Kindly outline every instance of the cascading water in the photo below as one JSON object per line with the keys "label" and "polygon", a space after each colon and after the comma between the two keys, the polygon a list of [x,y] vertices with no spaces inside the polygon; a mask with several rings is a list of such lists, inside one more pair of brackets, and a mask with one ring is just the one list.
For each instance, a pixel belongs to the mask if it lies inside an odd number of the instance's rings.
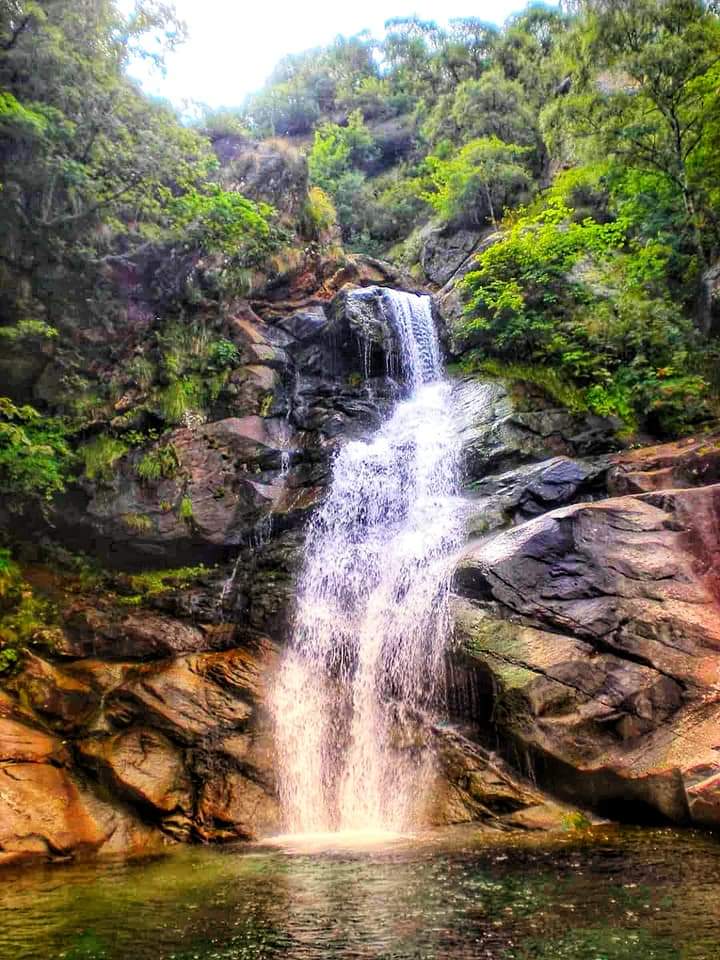
{"label": "cascading water", "polygon": [[329,495],[309,526],[292,641],[279,670],[272,699],[277,748],[280,795],[290,833],[347,830],[406,830],[418,822],[432,765],[425,741],[428,720],[437,704],[448,625],[447,610],[452,556],[463,538],[462,506],[457,494],[460,445],[449,385],[444,379],[429,297],[385,290],[382,301],[400,349],[400,362],[410,392],[369,442],[349,442],[336,457]]}

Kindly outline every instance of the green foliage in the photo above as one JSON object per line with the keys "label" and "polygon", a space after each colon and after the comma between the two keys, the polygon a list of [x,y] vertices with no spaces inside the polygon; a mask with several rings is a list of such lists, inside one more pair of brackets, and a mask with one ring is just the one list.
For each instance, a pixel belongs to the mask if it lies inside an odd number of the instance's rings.
{"label": "green foliage", "polygon": [[128,513],[122,515],[121,519],[123,524],[129,532],[139,536],[152,532],[154,528],[151,518],[143,514],[135,513]]}
{"label": "green foliage", "polygon": [[363,171],[373,160],[376,154],[374,139],[366,127],[360,112],[356,111],[350,116],[345,127],[329,122],[322,125],[316,131],[311,151],[308,157],[308,166],[311,183],[325,192],[333,201],[344,238],[349,240],[362,233],[366,223],[366,177]]}
{"label": "green foliage", "polygon": [[[552,400],[562,407],[576,413],[586,413],[591,405],[585,392],[556,369],[538,364],[511,363],[487,358],[477,351],[471,351],[463,357],[460,367],[462,372],[500,380],[510,385],[512,388],[529,384],[539,388]],[[518,403],[522,405],[522,397],[518,396]]]}
{"label": "green foliage", "polygon": [[173,233],[190,247],[196,247],[210,253],[217,252],[233,257],[235,262],[244,266],[262,263],[270,254],[280,246],[283,238],[282,232],[270,225],[274,211],[269,205],[252,201],[235,192],[224,190],[216,184],[208,183],[200,189],[189,189],[179,196],[173,196],[171,190],[167,190],[165,207]]}
{"label": "green foliage", "polygon": [[495,225],[505,205],[515,202],[530,186],[530,177],[522,161],[527,152],[526,148],[516,144],[508,144],[493,136],[474,140],[446,158],[436,154],[427,158],[433,189],[425,195],[441,218],[449,223],[479,225],[489,220]]}
{"label": "green foliage", "polygon": [[157,333],[160,361],[157,376],[165,385],[152,391],[152,404],[162,418],[170,425],[185,423],[189,415],[204,416],[204,412],[217,400],[231,372],[240,363],[240,353],[233,342],[224,338],[213,338],[202,322],[186,323],[171,322]]}
{"label": "green foliage", "polygon": [[578,810],[574,810],[563,815],[561,819],[562,829],[568,831],[584,830],[592,826],[591,822],[585,814]]}
{"label": "green foliage", "polygon": [[9,551],[0,547],[0,676],[11,672],[19,661],[22,650],[30,643],[35,642],[56,618],[56,612],[51,604],[43,598],[36,595],[31,587],[24,579],[19,565],[13,560]]}
{"label": "green foliage", "polygon": [[172,443],[167,443],[156,447],[146,453],[139,462],[136,469],[136,473],[141,480],[152,482],[156,482],[162,479],[171,479],[177,476],[180,469],[180,464],[176,449]]}
{"label": "green foliage", "polygon": [[152,571],[129,575],[127,578],[132,594],[122,598],[123,602],[130,603],[138,603],[174,590],[184,589],[209,572],[209,568],[201,564],[196,566]]}
{"label": "green foliage", "polygon": [[167,423],[175,425],[183,423],[187,415],[202,408],[202,389],[196,377],[185,377],[173,381],[159,393],[157,397],[160,414]]}
{"label": "green foliage", "polygon": [[13,647],[2,647],[0,650],[0,675],[10,673],[17,664],[19,660],[19,652]]}
{"label": "green foliage", "polygon": [[7,398],[0,397],[0,493],[10,497],[31,498],[49,502],[55,495],[64,491],[73,465],[73,457],[67,438],[65,425],[59,419],[42,417],[32,406],[17,406]]}
{"label": "green foliage", "polygon": [[185,495],[181,500],[178,509],[178,516],[190,527],[194,521],[194,516],[192,500],[189,496]]}
{"label": "green foliage", "polygon": [[319,240],[337,225],[337,212],[331,198],[324,190],[317,186],[313,186],[309,190],[303,214],[303,231],[310,239]]}
{"label": "green foliage", "polygon": [[574,210],[566,206],[563,197],[577,189],[578,180],[573,185],[561,183],[547,193],[536,211],[517,217],[500,240],[479,256],[475,268],[464,279],[465,318],[458,329],[467,346],[505,362],[542,364],[557,370],[563,379],[585,390],[585,403],[596,413],[619,417],[630,431],[640,425],[662,435],[673,435],[709,416],[707,383],[693,369],[699,344],[690,322],[663,284],[669,253],[660,245],[628,240],[626,231],[633,226],[621,218],[603,224],[588,218],[577,223]]}
{"label": "green foliage", "polygon": [[259,263],[286,240],[270,207],[225,190],[216,182],[218,163],[208,138],[182,124],[168,105],[146,97],[126,75],[127,65],[139,56],[161,63],[163,57],[184,35],[168,3],[143,4],[125,16],[116,0],[55,0],[50,5],[21,0],[11,3],[0,19],[0,229],[2,236],[3,340],[51,337],[51,328],[29,327],[26,316],[72,316],[68,301],[78,310],[92,311],[109,264],[129,259],[153,243],[168,243],[226,257],[225,273]]}
{"label": "green foliage", "polygon": [[54,340],[58,335],[57,329],[41,320],[21,319],[15,325],[0,327],[0,344],[5,344],[8,348],[19,347],[26,348],[34,342]]}
{"label": "green foliage", "polygon": [[107,435],[100,435],[90,442],[80,447],[78,452],[82,461],[85,475],[89,480],[107,481],[112,478],[116,462],[127,452],[128,448],[127,444],[118,438]]}
{"label": "green foliage", "polygon": [[239,355],[238,350],[234,343],[226,339],[219,339],[210,343],[207,352],[209,368],[215,370],[223,370],[227,368],[236,366],[239,361]]}
{"label": "green foliage", "polygon": [[712,5],[696,0],[634,0],[613,4],[586,3],[568,39],[576,80],[570,96],[546,109],[543,123],[551,147],[557,151],[564,141],[578,146],[588,156],[609,158],[626,167],[660,178],[682,212],[680,219],[683,238],[703,263],[719,239],[710,208],[715,149],[720,133],[720,23]]}
{"label": "green foliage", "polygon": [[13,560],[9,550],[5,548],[0,548],[0,603],[8,595],[19,580],[20,574],[19,568]]}
{"label": "green foliage", "polygon": [[143,356],[136,356],[127,368],[128,377],[133,381],[143,390],[147,390],[154,381],[156,373],[155,365],[147,358]]}

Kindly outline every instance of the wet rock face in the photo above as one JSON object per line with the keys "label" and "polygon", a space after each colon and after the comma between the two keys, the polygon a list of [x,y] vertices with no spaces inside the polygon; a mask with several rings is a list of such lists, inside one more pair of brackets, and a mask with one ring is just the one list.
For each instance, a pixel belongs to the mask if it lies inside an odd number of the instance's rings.
{"label": "wet rock face", "polygon": [[211,841],[255,837],[279,828],[279,813],[275,793],[271,739],[263,706],[264,688],[274,669],[276,650],[268,641],[216,653],[187,654],[143,663],[79,659],[61,667],[34,655],[26,659],[7,693],[0,695],[0,865],[34,859],[71,857],[98,852],[142,852],[173,841]]}
{"label": "wet rock face", "polygon": [[[366,436],[377,426],[399,387],[387,372],[392,366],[394,343],[380,286],[343,290],[324,303],[266,305],[264,320],[245,303],[228,319],[228,331],[244,361],[232,374],[227,393],[212,422],[187,424],[172,431],[152,446],[128,453],[118,462],[111,478],[84,484],[86,497],[75,492],[60,504],[55,521],[65,541],[77,547],[90,542],[107,564],[126,568],[139,565],[174,566],[202,561],[215,562],[253,541],[265,520],[285,529],[299,527],[322,495],[332,457],[339,443]],[[170,453],[173,467],[156,479],[142,478],[140,465],[144,458]]]}
{"label": "wet rock face", "polygon": [[509,755],[528,757],[541,782],[573,801],[588,803],[614,816],[661,816],[674,820],[719,824],[717,727],[720,717],[717,692],[720,679],[720,597],[717,574],[720,539],[720,485],[578,504],[553,511],[484,540],[469,549],[456,571],[456,640],[475,662],[479,687],[492,701],[493,721]]}

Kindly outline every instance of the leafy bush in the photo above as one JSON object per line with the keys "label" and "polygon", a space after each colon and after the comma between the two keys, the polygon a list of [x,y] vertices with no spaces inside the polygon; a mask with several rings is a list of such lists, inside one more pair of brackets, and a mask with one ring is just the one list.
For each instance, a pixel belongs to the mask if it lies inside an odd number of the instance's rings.
{"label": "leafy bush", "polygon": [[136,472],[139,478],[146,481],[155,482],[161,479],[171,479],[176,476],[180,468],[180,464],[175,447],[171,442],[150,450],[145,454],[137,465]]}
{"label": "leafy bush", "polygon": [[160,413],[164,420],[171,424],[181,424],[191,412],[201,410],[203,405],[202,390],[201,384],[196,377],[185,377],[173,381],[157,395]]}
{"label": "leafy bush", "polygon": [[159,596],[172,590],[185,588],[201,577],[208,573],[209,568],[201,564],[193,567],[177,568],[162,570],[156,570],[130,575],[126,578],[128,585],[133,594],[121,596],[121,603],[136,604],[153,597]]}
{"label": "leafy bush", "polygon": [[47,501],[65,490],[74,460],[63,422],[55,418],[44,418],[31,406],[17,406],[7,398],[0,397],[0,492],[11,497],[27,497]]}
{"label": "leafy bush", "polygon": [[661,281],[665,274],[664,252],[655,244],[626,239],[627,222],[621,219],[602,224],[588,218],[578,223],[557,188],[546,195],[544,209],[519,216],[501,239],[479,255],[475,269],[464,278],[465,314],[457,330],[465,345],[507,363],[529,363],[553,367],[569,382],[584,390],[586,404],[596,413],[620,417],[630,431],[641,424],[659,435],[673,435],[709,416],[707,384],[694,368],[698,334]]}
{"label": "leafy bush", "polygon": [[207,350],[208,364],[209,368],[215,370],[222,370],[237,365],[239,358],[238,350],[234,343],[226,339],[220,339],[211,342]]}
{"label": "leafy bush", "polygon": [[281,243],[284,235],[270,223],[275,212],[268,204],[255,202],[234,191],[227,191],[215,184],[209,183],[201,189],[190,190],[178,196],[173,196],[168,190],[167,209],[173,231],[189,245],[196,245],[208,252],[224,253],[243,265],[261,264]]}
{"label": "leafy bush", "polygon": [[112,477],[116,463],[128,450],[127,444],[118,438],[107,435],[101,435],[89,443],[82,446],[78,451],[83,463],[85,476],[90,480],[108,480]]}
{"label": "leafy bush", "polygon": [[31,319],[23,319],[11,326],[0,326],[0,342],[11,348],[20,346],[25,348],[33,341],[49,341],[58,337],[58,332],[56,328],[41,320]]}
{"label": "leafy bush", "polygon": [[330,196],[320,186],[314,186],[309,189],[303,213],[303,231],[310,239],[319,240],[337,225],[337,212]]}
{"label": "leafy bush", "polygon": [[143,514],[133,513],[128,513],[121,516],[122,522],[126,529],[131,532],[140,536],[144,534],[152,532],[154,528],[151,518]]}
{"label": "leafy bush", "polygon": [[188,526],[192,526],[194,519],[194,514],[192,501],[189,496],[185,495],[181,500],[178,509],[178,517],[185,522]]}
{"label": "leafy bush", "polygon": [[447,156],[436,154],[426,158],[433,187],[425,196],[441,218],[450,223],[478,226],[488,221],[496,224],[505,206],[516,203],[530,187],[530,176],[523,162],[528,148],[515,144],[508,144],[495,137],[472,140],[458,151]]}

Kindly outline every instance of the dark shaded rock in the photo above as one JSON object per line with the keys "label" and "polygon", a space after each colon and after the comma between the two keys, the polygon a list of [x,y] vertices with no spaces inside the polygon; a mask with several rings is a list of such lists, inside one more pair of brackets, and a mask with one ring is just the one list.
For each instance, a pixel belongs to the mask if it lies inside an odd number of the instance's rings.
{"label": "dark shaded rock", "polygon": [[532,829],[529,819],[525,825],[515,819],[520,812],[534,811],[539,823],[541,809],[543,829],[559,826],[562,815],[567,812],[551,802],[541,791],[511,772],[500,758],[492,755],[480,745],[472,742],[453,729],[445,727],[433,730],[433,743],[438,775],[431,801],[430,819],[437,824],[480,822],[498,829],[510,829],[511,825]]}
{"label": "dark shaded rock", "polygon": [[469,492],[474,501],[469,521],[469,534],[474,535],[482,534],[511,523],[519,523],[557,507],[580,500],[592,500],[604,494],[609,461],[606,457],[590,461],[575,460],[565,457],[555,457],[537,464],[532,464],[498,475],[486,477],[472,484]]}
{"label": "dark shaded rock", "polygon": [[[208,625],[202,627],[147,610],[140,611],[83,602],[78,602],[64,611],[64,639],[54,650],[61,655],[71,657],[101,657],[113,660],[146,659],[180,653],[201,652],[222,649],[232,646],[235,640],[235,629],[231,626],[221,629]],[[192,615],[194,611],[191,605],[186,614]],[[203,599],[207,598],[204,588]]]}
{"label": "dark shaded rock", "polygon": [[458,381],[455,391],[457,409],[463,419],[462,434],[466,476],[472,481],[493,472],[510,470],[528,462],[535,462],[558,455],[572,458],[594,456],[616,449],[615,423],[608,419],[588,414],[574,414],[562,408],[545,406],[535,397],[540,409],[521,410],[504,385],[497,381],[480,381],[470,377]]}
{"label": "dark shaded rock", "polygon": [[484,247],[483,242],[491,231],[484,231],[461,229],[452,231],[444,227],[438,227],[432,224],[423,230],[420,262],[424,273],[430,282],[441,287],[448,283],[478,251]]}
{"label": "dark shaded rock", "polygon": [[311,338],[318,338],[325,332],[329,322],[324,306],[318,305],[308,307],[302,310],[297,311],[278,321],[277,326],[286,332],[296,341],[301,341]]}

